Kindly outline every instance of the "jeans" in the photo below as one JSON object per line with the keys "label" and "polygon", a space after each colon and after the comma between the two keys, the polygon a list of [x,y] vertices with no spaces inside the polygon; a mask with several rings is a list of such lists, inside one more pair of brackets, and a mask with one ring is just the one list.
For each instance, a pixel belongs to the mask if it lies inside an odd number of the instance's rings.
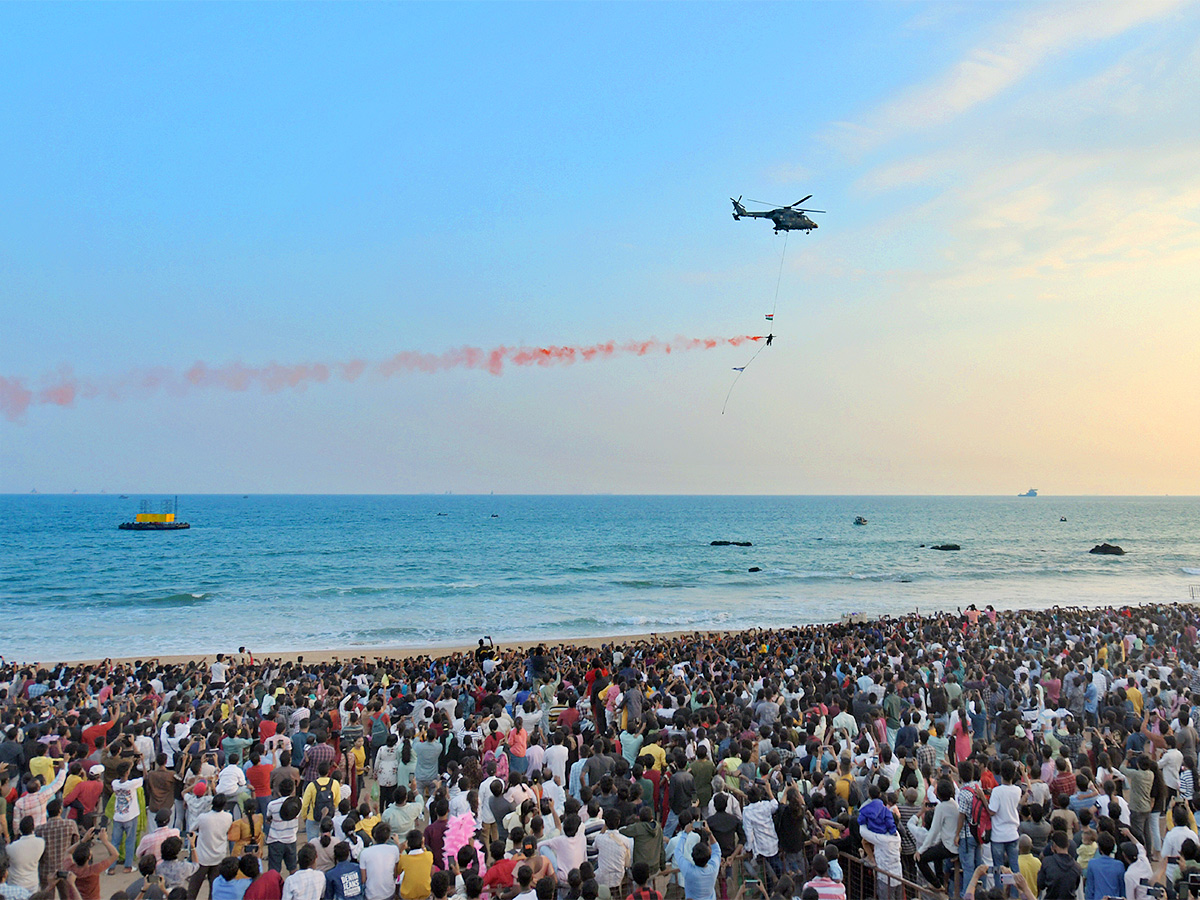
{"label": "jeans", "polygon": [[960,891],[965,891],[975,870],[983,863],[982,847],[973,835],[968,831],[966,835],[961,838],[959,844],[959,855],[961,875],[961,882]]}
{"label": "jeans", "polygon": [[114,821],[112,825],[112,838],[114,846],[121,850],[122,839],[124,839],[124,845],[123,854],[124,864],[127,868],[132,867],[136,864],[135,853],[138,822],[136,818],[127,822]]}
{"label": "jeans", "polygon": [[[999,868],[1006,867],[1013,873],[1019,872],[1019,864],[1018,860],[1019,850],[1019,840],[1003,842],[993,840],[991,844],[994,881],[996,888],[1001,886]],[[1015,887],[1010,889],[1010,895],[1016,896]]]}
{"label": "jeans", "polygon": [[1138,840],[1143,846],[1149,850],[1152,846],[1150,836],[1149,825],[1151,813],[1131,811],[1130,817],[1131,825],[1130,829]]}
{"label": "jeans", "polygon": [[289,873],[296,871],[297,867],[297,843],[268,842],[266,846],[268,855],[268,868],[278,872],[285,863]]}
{"label": "jeans", "polygon": [[663,830],[663,841],[669,840],[675,833],[679,825],[679,817],[672,809],[668,814]]}

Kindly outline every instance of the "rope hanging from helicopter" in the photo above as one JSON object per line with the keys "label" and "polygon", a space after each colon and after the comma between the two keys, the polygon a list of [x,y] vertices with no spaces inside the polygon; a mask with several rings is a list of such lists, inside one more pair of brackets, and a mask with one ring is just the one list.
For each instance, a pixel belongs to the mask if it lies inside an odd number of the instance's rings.
{"label": "rope hanging from helicopter", "polygon": [[773,321],[777,306],[782,276],[790,232],[785,230],[784,235],[785,235],[783,249],[777,277],[777,282],[772,310],[771,314],[766,317],[768,321]]}
{"label": "rope hanging from helicopter", "polygon": [[770,342],[764,342],[758,349],[748,362],[743,366],[733,368],[737,373],[728,391],[721,410],[721,415],[724,415],[731,395],[733,390],[744,371],[750,366],[766,346],[770,346]]}
{"label": "rope hanging from helicopter", "polygon": [[[790,231],[784,231],[785,236],[772,308],[772,312],[764,317],[770,322],[773,322],[777,306],[780,289],[782,274],[785,262],[789,235]],[[770,346],[771,341],[769,339],[766,343],[762,344],[746,364],[740,367],[733,367],[737,373],[728,391],[722,407],[721,414],[724,415],[733,390],[744,371],[750,366],[765,347]]]}

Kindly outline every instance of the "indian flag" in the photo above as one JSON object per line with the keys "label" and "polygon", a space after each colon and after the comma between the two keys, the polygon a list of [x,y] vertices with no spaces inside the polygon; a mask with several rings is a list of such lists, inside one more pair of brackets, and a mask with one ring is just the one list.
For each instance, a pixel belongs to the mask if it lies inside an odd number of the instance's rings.
{"label": "indian flag", "polygon": [[767,314],[765,315],[765,319],[769,321],[773,321],[774,316],[773,312],[772,314]]}

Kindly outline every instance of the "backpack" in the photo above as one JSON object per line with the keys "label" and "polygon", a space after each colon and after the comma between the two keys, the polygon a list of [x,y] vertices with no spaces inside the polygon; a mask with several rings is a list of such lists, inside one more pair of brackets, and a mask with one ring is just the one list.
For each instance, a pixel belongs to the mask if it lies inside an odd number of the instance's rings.
{"label": "backpack", "polygon": [[382,714],[371,720],[372,724],[370,735],[370,742],[373,747],[380,747],[386,744],[389,732],[388,726]]}
{"label": "backpack", "polygon": [[979,844],[988,843],[991,839],[991,816],[988,806],[987,801],[976,792],[972,792],[972,796],[968,820],[968,824],[971,834]]}
{"label": "backpack", "polygon": [[313,821],[320,823],[324,818],[332,816],[337,806],[333,792],[333,778],[326,778],[324,786],[319,779],[314,783],[316,790],[313,807],[312,816]]}

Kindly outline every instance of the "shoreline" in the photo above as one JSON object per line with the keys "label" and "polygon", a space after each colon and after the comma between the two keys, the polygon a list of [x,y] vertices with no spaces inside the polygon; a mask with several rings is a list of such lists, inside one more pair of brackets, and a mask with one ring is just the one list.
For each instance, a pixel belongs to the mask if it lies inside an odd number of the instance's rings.
{"label": "shoreline", "polygon": [[[356,659],[372,661],[377,658],[404,659],[424,656],[441,657],[462,653],[474,653],[478,644],[449,644],[402,647],[377,646],[373,647],[296,649],[283,651],[259,651],[248,647],[257,662],[263,660],[294,662],[302,656],[305,663],[321,664],[336,661],[345,662]],[[686,629],[660,632],[570,637],[521,641],[495,641],[496,650],[521,650],[541,645],[597,649],[605,644],[678,637],[691,635],[720,636],[742,632],[750,629]],[[22,665],[45,667],[63,664],[74,666],[99,665],[107,659],[110,663],[128,665],[138,661],[157,660],[165,664],[184,664],[203,660],[214,661],[216,652],[183,654],[126,656],[102,658],[52,659],[22,661]],[[235,647],[219,651],[228,657],[238,651]]]}
{"label": "shoreline", "polygon": [[[477,644],[455,644],[435,645],[311,648],[275,651],[259,651],[252,647],[248,648],[257,662],[265,660],[295,663],[301,656],[306,664],[344,663],[352,660],[403,659],[426,656],[438,658],[476,651]],[[670,631],[494,641],[497,650],[522,651],[536,646],[597,649],[605,644],[626,643],[693,636],[720,638],[757,629],[774,630],[841,624],[841,618],[823,622],[795,622],[788,625],[761,626],[727,629],[674,629]],[[104,663],[130,665],[138,661],[156,660],[162,663],[175,665],[214,660],[217,652],[224,653],[227,658],[236,655],[239,644],[226,649],[205,653],[130,655],[103,658],[89,657],[72,659],[56,658],[19,661],[19,665],[45,668],[63,664],[71,666],[92,666]],[[922,614],[918,606],[898,615],[888,614],[872,615],[863,611],[846,614],[846,621],[864,624]],[[1065,609],[1116,609],[1163,605],[1164,600],[1126,603],[1086,604],[1058,604]],[[1047,608],[999,605],[996,609],[1006,612],[1039,612]],[[1180,600],[1164,601],[1170,605],[1195,605],[1200,601]],[[944,615],[952,611],[934,607],[927,615]]]}

